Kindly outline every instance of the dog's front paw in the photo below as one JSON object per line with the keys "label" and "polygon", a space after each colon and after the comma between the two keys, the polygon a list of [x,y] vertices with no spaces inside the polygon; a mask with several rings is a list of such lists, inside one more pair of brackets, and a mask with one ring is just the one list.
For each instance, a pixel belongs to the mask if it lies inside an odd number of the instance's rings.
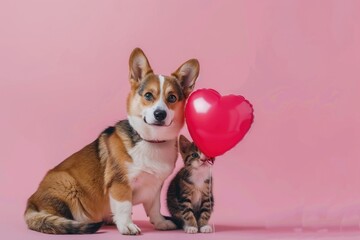
{"label": "dog's front paw", "polygon": [[177,228],[177,227],[172,221],[168,220],[165,220],[161,221],[157,223],[154,224],[156,225],[154,225],[156,230],[173,230]]}
{"label": "dog's front paw", "polygon": [[141,230],[140,229],[136,224],[132,223],[127,223],[129,224],[117,224],[117,227],[120,233],[124,235],[137,235],[141,234]]}
{"label": "dog's front paw", "polygon": [[198,232],[198,228],[193,226],[184,226],[184,229],[185,233],[194,234]]}
{"label": "dog's front paw", "polygon": [[200,232],[203,233],[211,233],[213,230],[211,226],[209,225],[205,225],[201,227],[200,228]]}

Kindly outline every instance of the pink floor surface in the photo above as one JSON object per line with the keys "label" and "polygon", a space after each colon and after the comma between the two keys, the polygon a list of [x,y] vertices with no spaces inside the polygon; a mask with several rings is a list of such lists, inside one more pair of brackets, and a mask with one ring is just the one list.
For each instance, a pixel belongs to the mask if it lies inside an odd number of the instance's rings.
{"label": "pink floor surface", "polygon": [[199,233],[195,235],[185,233],[181,230],[169,231],[158,231],[154,230],[151,224],[146,221],[135,221],[142,230],[142,234],[138,236],[126,236],[120,235],[115,226],[103,226],[96,234],[88,235],[52,235],[44,234],[28,230],[23,222],[13,223],[12,221],[8,222],[4,221],[1,225],[2,240],[18,240],[22,239],[31,240],[54,239],[105,239],[109,240],[116,239],[154,239],[158,240],[165,239],[169,240],[174,239],[205,239],[209,240],[214,239],[255,240],[272,239],[276,240],[313,239],[317,239],[328,240],[337,239],[341,240],[360,239],[360,230],[351,230],[351,229],[339,231],[340,230],[323,229],[313,230],[291,229],[269,229],[245,227],[215,223],[215,233],[203,234]]}

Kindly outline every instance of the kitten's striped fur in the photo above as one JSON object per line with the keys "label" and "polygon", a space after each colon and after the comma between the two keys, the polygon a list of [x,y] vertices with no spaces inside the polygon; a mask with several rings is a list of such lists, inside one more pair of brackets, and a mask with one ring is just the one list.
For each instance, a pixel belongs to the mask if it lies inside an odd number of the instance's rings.
{"label": "kitten's striped fur", "polygon": [[212,228],[208,223],[214,206],[214,202],[211,183],[212,183],[209,164],[205,161],[205,157],[199,150],[196,145],[181,135],[179,142],[179,146],[180,152],[185,164],[170,183],[167,194],[167,205],[174,222],[176,223],[178,227],[182,227],[187,233],[206,232],[212,232]]}

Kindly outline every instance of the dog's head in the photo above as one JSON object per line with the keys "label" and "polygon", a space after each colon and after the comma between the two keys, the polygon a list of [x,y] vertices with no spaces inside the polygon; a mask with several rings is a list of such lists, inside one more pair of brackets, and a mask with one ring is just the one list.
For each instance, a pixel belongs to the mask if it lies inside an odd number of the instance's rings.
{"label": "dog's head", "polygon": [[186,99],[192,91],[199,73],[199,62],[195,59],[189,60],[180,66],[171,76],[159,75],[154,74],[151,68],[148,60],[141,49],[137,48],[132,51],[129,62],[131,90],[127,100],[127,109],[129,121],[132,126],[140,135],[144,139],[154,141],[170,140],[177,137],[184,123],[184,108]]}

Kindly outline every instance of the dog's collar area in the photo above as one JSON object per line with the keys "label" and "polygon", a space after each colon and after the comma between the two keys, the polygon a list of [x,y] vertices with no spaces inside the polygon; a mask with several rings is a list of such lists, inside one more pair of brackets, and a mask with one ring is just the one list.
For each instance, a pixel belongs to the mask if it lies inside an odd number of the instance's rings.
{"label": "dog's collar area", "polygon": [[139,140],[143,140],[150,143],[163,143],[167,141],[165,140],[149,140],[142,138],[138,132],[130,125],[132,124],[129,124],[129,129],[133,136],[137,136],[135,137]]}
{"label": "dog's collar area", "polygon": [[167,141],[165,140],[150,140],[142,139],[145,141],[151,143],[163,143]]}

